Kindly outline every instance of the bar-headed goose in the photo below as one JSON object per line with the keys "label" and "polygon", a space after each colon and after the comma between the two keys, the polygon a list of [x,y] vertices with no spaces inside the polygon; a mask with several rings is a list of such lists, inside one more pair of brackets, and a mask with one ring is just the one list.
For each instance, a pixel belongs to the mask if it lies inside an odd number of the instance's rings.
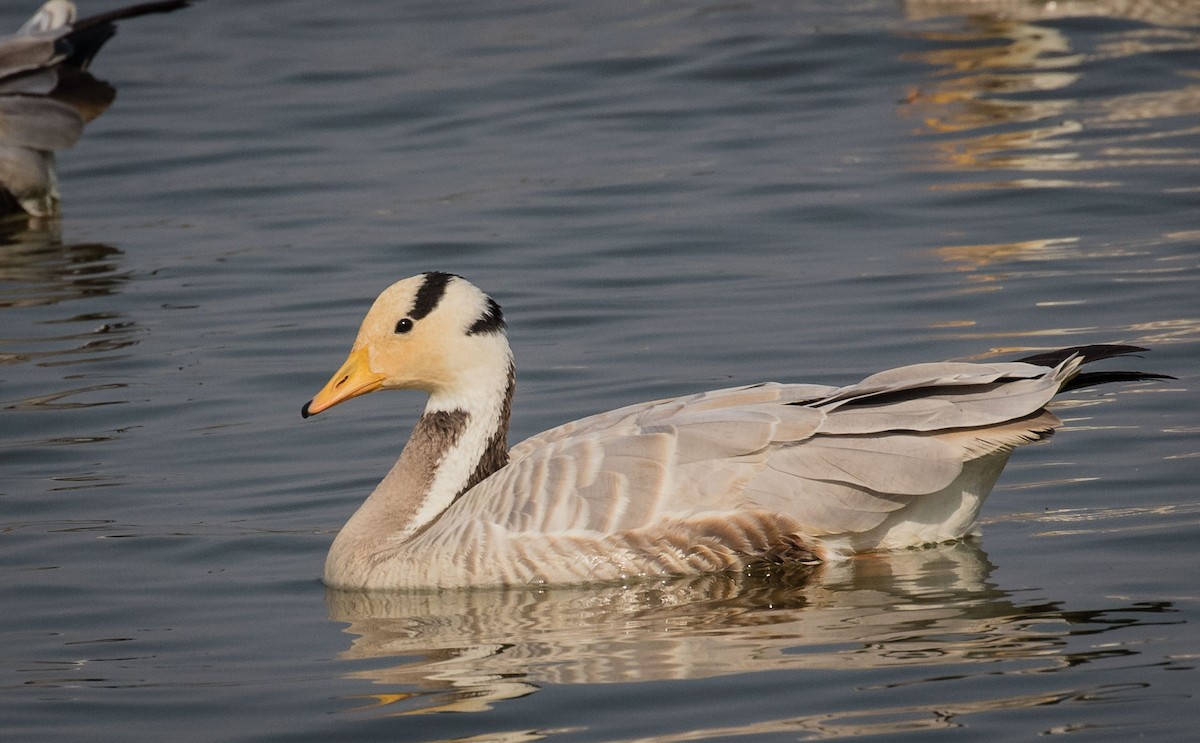
{"label": "bar-headed goose", "polygon": [[1092,384],[1161,377],[1141,372],[1080,372],[1087,361],[1143,350],[1129,346],[1090,346],[1044,354],[1009,363],[924,363],[883,371],[847,387],[766,383],[632,405],[555,427],[507,449],[506,442],[514,384],[514,365],[500,306],[472,284],[456,275],[430,272],[400,281],[384,291],[369,309],[346,363],[303,409],[305,418],[357,396],[380,389],[419,389],[430,398],[396,464],[338,534],[326,559],[324,578],[333,587],[372,589],[598,581],[737,569],[768,562],[832,560],[860,551],[907,547],[958,539],[973,532],[981,505],[1015,447],[1048,436],[1061,422],[1044,407],[1058,391]]}

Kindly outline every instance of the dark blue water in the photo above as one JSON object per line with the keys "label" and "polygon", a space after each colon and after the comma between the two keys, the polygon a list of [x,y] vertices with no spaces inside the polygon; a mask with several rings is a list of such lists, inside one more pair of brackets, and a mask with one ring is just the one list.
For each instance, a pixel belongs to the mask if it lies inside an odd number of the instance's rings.
{"label": "dark blue water", "polygon": [[[0,729],[11,740],[645,740],[971,737],[998,741],[1066,731],[1104,740],[1190,740],[1196,726],[1200,416],[1196,398],[1200,309],[1200,17],[1191,3],[1057,4],[1019,18],[946,3],[327,3],[281,0],[255,3],[205,2],[177,14],[129,21],[93,66],[120,90],[116,103],[60,161],[63,219],[5,225],[0,254]],[[1176,382],[1103,387],[1067,396],[1057,413],[1069,423],[1051,442],[1019,451],[985,509],[984,538],[970,544],[874,557],[804,575],[682,580],[614,587],[367,596],[327,593],[317,577],[332,536],[393,461],[420,406],[419,395],[386,395],[304,422],[298,411],[342,360],[366,306],[391,281],[432,268],[463,273],[505,305],[519,368],[513,442],[562,421],[641,400],[768,379],[839,384],[909,361],[989,358],[1088,342],[1131,342],[1154,349],[1138,366],[1180,377]],[[0,8],[0,25],[14,30],[34,8]]]}

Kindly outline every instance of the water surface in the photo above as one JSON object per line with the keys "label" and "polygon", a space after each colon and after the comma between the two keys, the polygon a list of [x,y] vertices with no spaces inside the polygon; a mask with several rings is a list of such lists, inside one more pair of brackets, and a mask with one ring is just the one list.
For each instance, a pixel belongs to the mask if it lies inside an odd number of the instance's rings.
{"label": "water surface", "polygon": [[[120,90],[116,103],[60,161],[62,220],[7,223],[0,245],[0,638],[0,726],[12,740],[231,740],[800,740],[877,735],[925,740],[935,731],[994,741],[1071,731],[1102,739],[1190,740],[1196,726],[1198,589],[1195,577],[1200,425],[1196,395],[1200,268],[1200,19],[1192,3],[1057,3],[1016,16],[951,2],[465,4],[213,2],[126,24],[93,66]],[[390,281],[433,268],[463,273],[505,305],[520,373],[513,442],[557,423],[635,401],[769,379],[840,384],[913,360],[983,359],[1088,342],[1132,342],[1154,349],[1138,366],[1179,376],[1178,382],[1104,387],[1066,396],[1057,412],[1069,424],[1051,442],[1019,451],[985,510],[984,538],[967,544],[867,558],[805,572],[656,581],[619,586],[376,596],[327,592],[317,577],[331,537],[392,462],[421,404],[416,394],[373,395],[306,422],[298,410],[341,361],[369,301]],[[0,24],[15,29],[32,9],[4,7]]]}

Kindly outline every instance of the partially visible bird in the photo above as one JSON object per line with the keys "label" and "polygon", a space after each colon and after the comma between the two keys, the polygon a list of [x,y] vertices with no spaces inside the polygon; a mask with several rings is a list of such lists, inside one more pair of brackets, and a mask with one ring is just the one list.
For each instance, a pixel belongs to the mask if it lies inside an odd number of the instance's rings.
{"label": "partially visible bird", "polygon": [[111,85],[92,76],[87,67],[106,41],[116,33],[116,21],[149,14],[171,12],[190,5],[189,0],[164,0],[133,5],[77,20],[75,4],[66,0],[50,0],[14,34],[0,38],[0,216],[24,212],[35,217],[55,216],[60,209],[55,168],[55,151],[72,147],[82,134],[84,125],[105,112],[117,93]]}

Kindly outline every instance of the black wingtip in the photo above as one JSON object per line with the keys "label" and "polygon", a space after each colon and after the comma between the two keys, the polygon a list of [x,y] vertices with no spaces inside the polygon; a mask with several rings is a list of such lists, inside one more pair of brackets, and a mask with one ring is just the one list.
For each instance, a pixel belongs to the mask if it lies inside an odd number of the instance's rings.
{"label": "black wingtip", "polygon": [[151,14],[168,13],[191,6],[191,0],[159,0],[152,2],[146,2],[123,7],[82,18],[71,24],[74,29],[83,29],[102,24],[110,24],[114,22]]}
{"label": "black wingtip", "polygon": [[[1040,353],[1018,359],[1017,361],[1041,366],[1054,367],[1075,356],[1081,356],[1084,364],[1111,358],[1143,353],[1150,349],[1138,346],[1119,344],[1094,344],[1064,348]],[[1176,378],[1169,375],[1148,372],[1116,370],[1117,371],[1087,371],[1076,374],[1061,387],[1060,391],[1074,390],[1114,382],[1126,382],[1152,380],[1168,380]]]}
{"label": "black wingtip", "polygon": [[1072,356],[1081,355],[1084,359],[1084,364],[1109,358],[1146,352],[1150,349],[1138,346],[1118,344],[1092,344],[1064,348],[1040,353],[1020,358],[1015,361],[1050,367],[1056,366]]}
{"label": "black wingtip", "polygon": [[1177,377],[1163,374],[1133,371],[1102,371],[1100,372],[1083,372],[1078,374],[1061,387],[1059,391],[1068,391],[1115,382],[1127,382],[1153,380],[1173,380]]}
{"label": "black wingtip", "polygon": [[301,411],[302,418],[307,419],[313,415],[310,411],[311,400],[303,404]]}

